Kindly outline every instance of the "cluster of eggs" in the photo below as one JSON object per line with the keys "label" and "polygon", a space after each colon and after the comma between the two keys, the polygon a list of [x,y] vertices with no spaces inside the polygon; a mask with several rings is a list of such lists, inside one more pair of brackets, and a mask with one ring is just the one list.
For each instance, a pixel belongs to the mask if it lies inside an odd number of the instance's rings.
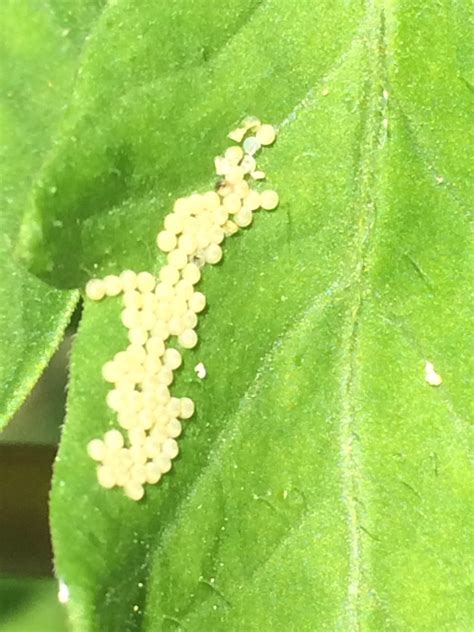
{"label": "cluster of eggs", "polygon": [[105,432],[103,438],[92,439],[87,447],[90,457],[98,462],[97,477],[99,484],[105,488],[122,487],[126,495],[133,500],[140,500],[144,494],[144,485],[157,483],[171,468],[173,459],[179,454],[177,440],[182,430],[181,421],[189,419],[194,415],[194,401],[187,397],[173,397],[170,391],[174,373],[182,364],[182,353],[169,343],[174,340],[182,350],[196,347],[198,315],[206,307],[206,299],[203,293],[195,289],[201,278],[202,267],[206,264],[217,264],[222,258],[223,239],[252,224],[253,213],[259,209],[272,210],[278,206],[278,194],[273,190],[256,191],[250,187],[251,180],[264,180],[265,174],[257,169],[255,155],[262,145],[272,145],[276,135],[273,127],[251,117],[228,135],[236,143],[215,159],[216,174],[220,177],[216,190],[177,199],[171,212],[164,218],[164,228],[157,234],[157,246],[166,256],[167,262],[160,270],[157,278],[149,272],[124,271],[119,275],[109,275],[102,279],[91,279],[86,286],[86,295],[91,301],[121,295],[123,304],[121,320],[128,333],[129,346],[103,365],[102,375],[113,387],[107,394],[106,405],[116,413],[118,423],[122,430],[114,429]]}

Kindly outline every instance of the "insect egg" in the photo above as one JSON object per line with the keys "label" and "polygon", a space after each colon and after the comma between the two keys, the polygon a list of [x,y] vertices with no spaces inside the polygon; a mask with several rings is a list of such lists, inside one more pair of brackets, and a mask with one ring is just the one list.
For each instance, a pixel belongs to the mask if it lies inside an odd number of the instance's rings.
{"label": "insect egg", "polygon": [[182,232],[185,219],[183,216],[176,213],[169,213],[165,218],[164,223],[165,231],[166,231],[174,235],[177,235]]}
{"label": "insect egg", "polygon": [[173,299],[175,295],[175,291],[173,286],[174,285],[170,283],[165,281],[161,281],[163,282],[158,283],[155,289],[155,294],[160,300],[161,305],[161,301],[165,301]]}
{"label": "insect egg", "polygon": [[140,320],[139,324],[141,328],[148,331],[152,329],[154,325],[156,319],[155,315],[151,309],[144,309],[140,316]]}
{"label": "insect egg", "polygon": [[238,211],[234,216],[234,220],[237,225],[241,227],[245,227],[249,226],[252,222],[253,218],[252,211],[247,208],[243,208]]}
{"label": "insect egg", "polygon": [[169,327],[166,321],[161,320],[157,320],[152,331],[152,335],[160,338],[163,340],[167,340],[170,334]]}
{"label": "insect egg", "polygon": [[214,159],[215,171],[216,175],[225,176],[229,172],[232,167],[231,163],[222,156],[219,156]]}
{"label": "insect egg", "polygon": [[244,152],[240,146],[232,146],[227,149],[224,154],[224,157],[230,164],[235,165],[239,163],[244,156]]}
{"label": "insect egg", "polygon": [[229,220],[225,223],[223,227],[224,233],[228,238],[237,232],[238,232],[239,228],[234,222]]}
{"label": "insect egg", "polygon": [[239,196],[239,198],[243,199],[244,198],[249,194],[250,188],[248,182],[244,180],[243,180],[234,185],[234,193]]}
{"label": "insect egg", "polygon": [[107,393],[106,402],[109,408],[116,411],[120,410],[122,403],[123,396],[121,392],[117,389],[113,389]]}
{"label": "insect egg", "polygon": [[153,425],[154,421],[154,417],[152,413],[150,411],[146,410],[142,410],[138,415],[138,420],[141,428],[145,430],[149,430]]}
{"label": "insect egg", "polygon": [[88,453],[91,458],[97,461],[102,461],[106,451],[106,447],[103,441],[99,439],[93,439],[88,443],[87,448]]}
{"label": "insect egg", "polygon": [[201,277],[201,273],[199,268],[193,263],[189,263],[184,267],[182,274],[184,280],[194,285],[198,283]]}
{"label": "insect egg", "polygon": [[145,447],[144,442],[137,443],[133,443],[129,451],[132,458],[133,464],[142,465],[146,463],[147,459]]}
{"label": "insect egg", "polygon": [[113,450],[117,450],[123,447],[124,441],[122,433],[115,429],[106,432],[104,436],[104,443],[107,449]]}
{"label": "insect egg", "polygon": [[212,265],[217,264],[222,258],[222,250],[219,245],[215,244],[211,244],[206,248],[205,252],[205,256],[206,262]]}
{"label": "insect egg", "polygon": [[[163,364],[159,355],[153,355],[149,354],[146,358],[143,365],[145,373],[144,379],[147,377],[155,377],[162,368]],[[143,388],[143,380],[141,380],[142,386]]]}
{"label": "insect egg", "polygon": [[162,282],[172,286],[179,280],[179,270],[175,267],[171,265],[167,264],[161,268],[159,273],[159,277]]}
{"label": "insect egg", "polygon": [[172,466],[171,459],[162,454],[161,454],[154,459],[153,458],[153,462],[159,467],[162,474],[166,473],[170,471]]}
{"label": "insect egg", "polygon": [[245,155],[241,163],[241,165],[243,169],[245,174],[247,174],[253,172],[256,168],[256,161],[254,157],[247,154],[248,155]]}
{"label": "insect egg", "polygon": [[123,295],[122,301],[125,307],[132,308],[136,310],[140,309],[143,305],[143,297],[142,293],[135,290],[126,290]]}
{"label": "insect egg", "polygon": [[[187,312],[188,308],[188,299],[180,293],[175,299],[172,304],[172,313],[173,317],[177,317],[181,319],[182,316]],[[189,298],[191,297],[193,292],[192,287],[189,293]],[[183,289],[181,286],[181,292]]]}
{"label": "insect egg", "polygon": [[186,329],[179,334],[178,339],[179,344],[184,348],[190,349],[195,347],[198,341],[198,337],[194,329]]}
{"label": "insect egg", "polygon": [[195,410],[195,406],[193,400],[184,396],[180,401],[180,408],[179,417],[183,419],[188,419],[193,416]]}
{"label": "insect egg", "polygon": [[271,210],[275,209],[278,205],[279,201],[279,196],[275,191],[271,190],[265,190],[260,195],[260,204],[263,209],[267,210]]}
{"label": "insect egg", "polygon": [[169,367],[165,365],[160,370],[157,375],[159,383],[164,385],[167,386],[171,385],[173,381],[173,372]]}
{"label": "insect egg", "polygon": [[154,484],[158,483],[161,477],[161,471],[158,465],[154,462],[150,462],[145,465],[146,471],[147,483]]}
{"label": "insect egg", "polygon": [[166,385],[160,384],[159,385],[156,389],[155,393],[156,399],[158,404],[166,405],[169,401],[171,397],[170,394],[169,390]]}
{"label": "insect egg", "polygon": [[240,127],[242,128],[237,128],[228,134],[228,138],[229,138],[234,141],[240,143],[244,137],[247,131],[247,127]]}
{"label": "insect egg", "polygon": [[169,437],[174,438],[179,437],[182,431],[182,426],[178,419],[171,419],[166,426],[166,432]]}
{"label": "insect egg", "polygon": [[204,294],[200,292],[195,292],[189,301],[189,308],[196,313],[200,312],[205,309],[206,303],[206,299]]}
{"label": "insect egg", "polygon": [[138,463],[131,466],[130,471],[130,481],[142,485],[146,482],[146,468],[144,463]]}
{"label": "insect egg", "polygon": [[184,330],[184,326],[182,320],[179,316],[174,316],[169,320],[168,325],[169,331],[172,336],[179,336],[182,332]]}
{"label": "insect egg", "polygon": [[120,377],[122,373],[120,369],[117,364],[112,361],[108,361],[103,365],[102,370],[102,375],[107,382],[115,383]]}
{"label": "insect egg", "polygon": [[174,439],[170,438],[163,443],[162,451],[162,455],[170,459],[174,459],[178,455],[179,451],[177,442]]}
{"label": "insect egg", "polygon": [[230,214],[234,214],[240,210],[241,206],[241,200],[239,196],[235,193],[231,193],[223,199],[223,206],[224,210]]}
{"label": "insect egg", "polygon": [[112,297],[117,296],[122,290],[122,283],[121,278],[115,275],[107,275],[103,280],[105,292],[106,295]]}
{"label": "insect egg", "polygon": [[197,248],[197,244],[196,239],[194,235],[188,234],[184,234],[179,237],[178,243],[180,249],[188,255],[193,255]]}
{"label": "insect egg", "polygon": [[178,350],[171,347],[165,350],[164,357],[164,363],[169,369],[174,370],[180,367],[182,363],[182,356]]}
{"label": "insect egg", "polygon": [[137,276],[137,286],[140,291],[144,293],[153,291],[156,285],[155,278],[151,273],[147,272],[140,272]]}
{"label": "insect egg", "polygon": [[[140,446],[145,444],[146,438],[146,434],[144,430],[137,425],[128,431],[128,437],[130,441],[133,446]],[[134,448],[133,451],[130,448],[130,455],[132,460],[137,453],[136,448]]]}
{"label": "insect egg", "polygon": [[133,344],[144,345],[148,339],[148,332],[140,327],[136,327],[129,329],[128,336],[129,341]]}
{"label": "insect egg", "polygon": [[125,353],[130,362],[140,363],[144,361],[147,355],[145,349],[140,345],[136,345],[130,344],[127,348]]}
{"label": "insect egg", "polygon": [[191,216],[185,219],[183,225],[183,233],[191,234],[195,233],[198,228],[199,224],[199,222],[196,216],[195,215],[191,215]]}
{"label": "insect egg", "polygon": [[232,185],[236,184],[242,180],[244,176],[245,175],[242,167],[240,166],[233,166],[226,175],[226,181]]}
{"label": "insect egg", "polygon": [[131,499],[137,501],[142,499],[144,495],[144,490],[143,486],[139,483],[132,481],[128,481],[124,486],[124,490],[126,495]]}
{"label": "insect egg", "polygon": [[258,141],[256,137],[248,137],[244,142],[243,144],[243,148],[245,153],[250,155],[251,156],[258,152],[261,146],[260,142]]}
{"label": "insect egg", "polygon": [[221,244],[225,238],[225,234],[223,229],[219,226],[214,226],[211,231],[210,233],[211,243],[217,244]]}
{"label": "insect egg", "polygon": [[103,280],[99,279],[90,279],[86,285],[85,291],[88,298],[92,300],[97,301],[101,300],[105,296],[106,292],[105,286]]}
{"label": "insect egg", "polygon": [[120,275],[121,284],[124,292],[131,290],[134,290],[137,286],[137,275],[134,271],[130,270],[124,270]]}
{"label": "insect egg", "polygon": [[216,223],[221,226],[228,220],[229,213],[224,207],[220,207],[216,210],[215,215]]}
{"label": "insect egg", "polygon": [[181,321],[184,329],[193,329],[196,327],[198,322],[198,318],[195,312],[189,310],[182,316]]}
{"label": "insect egg", "polygon": [[135,420],[133,416],[126,410],[121,409],[117,413],[117,420],[120,426],[125,429],[128,430],[135,425]]}
{"label": "insect egg", "polygon": [[113,472],[115,477],[116,483],[117,486],[124,487],[128,483],[130,476],[129,467],[122,467],[116,464],[113,468]]}
{"label": "insect egg", "polygon": [[157,245],[159,249],[163,252],[167,253],[172,251],[176,247],[177,243],[177,238],[175,233],[167,230],[165,230],[158,233],[157,238]]}
{"label": "insect egg", "polygon": [[187,265],[188,261],[188,255],[183,251],[179,249],[175,249],[170,252],[167,257],[168,264],[174,267],[179,270],[183,268]]}
{"label": "insect egg", "polygon": [[254,211],[260,208],[260,194],[256,191],[250,191],[246,197],[244,199],[244,206],[249,209],[249,210]]}
{"label": "insect egg", "polygon": [[220,199],[217,193],[212,191],[209,191],[203,195],[203,199],[204,207],[210,211],[215,211],[219,208],[220,204]]}
{"label": "insect egg", "polygon": [[174,204],[173,208],[174,214],[175,212],[178,216],[185,217],[190,214],[190,209],[189,198],[185,197],[177,199]]}
{"label": "insect egg", "polygon": [[260,144],[265,146],[270,145],[275,141],[276,135],[275,129],[272,125],[266,124],[262,124],[256,133],[256,139]]}
{"label": "insect egg", "polygon": [[140,326],[140,313],[138,309],[131,307],[127,307],[121,311],[121,320],[124,326],[129,329]]}
{"label": "insect egg", "polygon": [[113,470],[108,466],[102,465],[97,468],[97,478],[100,485],[106,489],[110,489],[116,485],[116,479],[114,475]]}
{"label": "insect egg", "polygon": [[[192,283],[183,277],[176,285],[176,291],[177,299],[184,299],[186,302],[192,296],[194,292],[194,288]],[[185,309],[182,313],[183,313],[187,310]]]}
{"label": "insect egg", "polygon": [[165,353],[165,346],[162,338],[157,336],[153,336],[147,340],[146,345],[146,349],[148,353],[155,356],[160,357]]}

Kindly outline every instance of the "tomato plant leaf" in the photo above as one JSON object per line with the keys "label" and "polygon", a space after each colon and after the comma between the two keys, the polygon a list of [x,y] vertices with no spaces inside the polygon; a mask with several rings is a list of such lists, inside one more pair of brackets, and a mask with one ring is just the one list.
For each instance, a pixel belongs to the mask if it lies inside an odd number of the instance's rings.
{"label": "tomato plant leaf", "polygon": [[33,387],[58,345],[78,299],[77,293],[58,291],[41,282],[15,261],[13,254],[22,215],[31,202],[31,189],[41,165],[51,146],[51,138],[66,107],[82,42],[99,3],[90,1],[81,3],[81,7],[70,8],[68,2],[45,2],[39,7],[29,0],[14,1],[6,0],[2,5],[2,18],[0,124],[2,131],[2,151],[0,196],[2,209],[0,220],[0,266],[2,273],[0,288],[0,428],[6,424]]}
{"label": "tomato plant leaf", "polygon": [[[238,2],[210,3],[203,0],[191,4],[132,2],[110,3],[90,37],[69,114],[62,126],[23,229],[22,252],[39,275],[63,288],[81,286],[90,276],[124,269],[157,269],[163,260],[156,254],[155,235],[174,197],[210,187],[213,157],[223,149],[227,131],[249,113],[279,125],[278,143],[261,156],[262,165],[282,201],[276,213],[258,215],[251,229],[226,243],[224,263],[205,273],[201,286],[210,308],[199,324],[200,345],[185,355],[185,364],[173,388],[197,401],[197,413],[181,440],[181,454],[172,472],[139,503],[98,487],[85,445],[115,423],[105,404],[106,386],[100,376],[101,365],[125,344],[118,299],[87,305],[73,353],[68,411],[52,494],[52,524],[58,574],[70,588],[70,612],[76,630],[297,630],[467,629],[471,619],[467,560],[472,560],[472,534],[467,529],[472,482],[472,412],[469,401],[469,279],[468,207],[472,194],[472,168],[467,145],[471,84],[464,61],[469,24],[463,8],[446,3],[390,3]],[[426,362],[432,362],[443,383],[435,387],[425,380]],[[192,368],[200,361],[206,365],[207,379],[200,381]]]}

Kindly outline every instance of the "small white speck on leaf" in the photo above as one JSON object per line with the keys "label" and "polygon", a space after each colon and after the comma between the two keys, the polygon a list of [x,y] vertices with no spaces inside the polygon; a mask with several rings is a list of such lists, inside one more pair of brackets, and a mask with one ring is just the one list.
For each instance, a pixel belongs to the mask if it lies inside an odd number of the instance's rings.
{"label": "small white speck on leaf", "polygon": [[58,600],[61,604],[65,604],[69,601],[70,595],[68,586],[61,580],[59,580],[58,599]]}
{"label": "small white speck on leaf", "polygon": [[194,368],[196,374],[199,379],[203,379],[207,376],[207,371],[203,363],[199,362]]}
{"label": "small white speck on leaf", "polygon": [[325,87],[322,91],[322,96],[328,96],[330,93],[330,91],[328,87]]}
{"label": "small white speck on leaf", "polygon": [[429,385],[434,386],[438,386],[442,384],[442,379],[440,375],[436,371],[432,363],[427,361],[425,365],[425,380]]}

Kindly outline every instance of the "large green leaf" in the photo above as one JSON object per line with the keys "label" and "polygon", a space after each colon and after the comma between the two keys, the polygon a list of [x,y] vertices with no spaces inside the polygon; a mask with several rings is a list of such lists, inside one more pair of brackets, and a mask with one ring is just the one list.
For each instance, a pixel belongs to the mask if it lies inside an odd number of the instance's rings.
{"label": "large green leaf", "polygon": [[68,2],[56,1],[37,3],[30,0],[6,0],[1,3],[2,41],[0,50],[1,68],[0,127],[2,135],[0,182],[0,268],[2,276],[0,287],[0,428],[7,422],[32,388],[58,344],[78,299],[77,293],[56,291],[45,285],[15,262],[12,255],[13,246],[16,241],[22,215],[30,203],[30,191],[39,169],[51,145],[51,140],[67,104],[83,39],[100,3],[95,0],[80,3],[81,7],[68,6]]}
{"label": "large green leaf", "polygon": [[[85,445],[115,423],[105,407],[106,388],[99,367],[126,342],[119,321],[119,300],[87,305],[73,353],[68,416],[57,465],[52,502],[53,532],[58,572],[70,588],[70,611],[76,630],[468,630],[473,622],[468,566],[472,561],[471,498],[473,478],[468,384],[470,377],[467,297],[471,285],[467,222],[472,183],[468,138],[471,78],[468,73],[469,19],[462,4],[454,12],[451,3],[356,3],[303,1],[158,3],[129,1],[109,5],[91,36],[70,110],[42,176],[34,207],[24,227],[22,248],[36,271],[63,288],[82,284],[88,276],[129,267],[154,269],[162,263],[154,248],[154,234],[176,196],[210,186],[213,156],[222,149],[225,132],[245,114],[255,114],[280,126],[279,142],[260,159],[272,185],[281,193],[277,212],[258,216],[252,229],[228,241],[223,265],[206,272],[202,285],[210,306],[199,327],[200,346],[188,353],[174,389],[197,400],[198,412],[181,441],[182,451],[173,471],[138,504],[98,487]],[[438,388],[425,383],[425,362],[432,361],[444,382]],[[209,376],[200,382],[192,370],[197,361],[204,361]]]}

